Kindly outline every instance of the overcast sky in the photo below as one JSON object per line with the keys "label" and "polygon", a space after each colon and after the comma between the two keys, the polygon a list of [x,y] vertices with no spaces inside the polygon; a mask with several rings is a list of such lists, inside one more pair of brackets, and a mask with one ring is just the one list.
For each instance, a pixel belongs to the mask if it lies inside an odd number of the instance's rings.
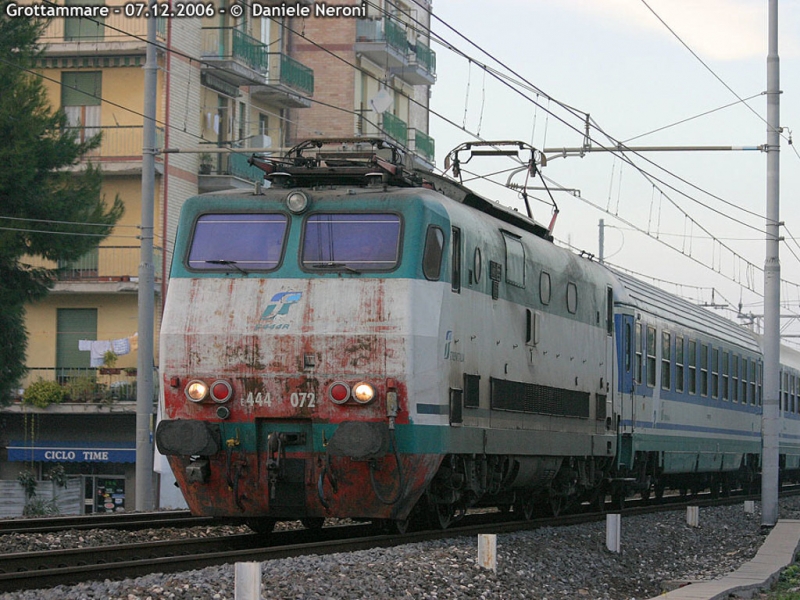
{"label": "overcast sky", "polygon": [[[463,39],[434,18],[432,30],[475,61],[505,71],[470,41],[520,74],[543,93],[515,91],[436,42],[438,83],[432,88],[432,110],[485,139],[520,139],[538,148],[573,147],[583,144],[583,113],[589,113],[596,126],[589,132],[596,145],[610,143],[603,133],[632,145],[671,146],[759,146],[766,142],[766,110],[767,0],[646,0],[497,0],[436,0],[434,14],[469,39]],[[598,222],[602,217],[607,223],[605,253],[607,260],[624,268],[686,285],[681,295],[710,302],[712,285],[730,303],[744,302],[746,311],[763,313],[764,225],[766,202],[766,153],[752,152],[652,153],[630,157],[651,179],[610,153],[551,159],[543,174],[559,185],[580,190],[580,199],[562,192],[554,195],[560,211],[555,230],[556,239],[597,254]],[[781,246],[782,279],[800,284],[800,10],[800,0],[780,0],[781,124],[784,128],[781,150],[781,219],[786,222],[787,243]],[[451,148],[474,137],[432,114],[431,131],[436,143],[438,168]],[[523,210],[519,196],[495,185],[471,182],[480,192]],[[469,168],[486,174],[512,165],[497,159],[475,162]],[[800,315],[800,287],[783,285],[782,297]],[[533,201],[534,217],[545,224],[550,220],[551,206]],[[696,259],[690,260],[632,228],[641,228]],[[789,130],[797,135],[796,146],[788,146]],[[726,278],[697,263],[713,264]],[[684,119],[685,123],[641,136]],[[703,228],[721,241],[712,244]],[[559,102],[573,107],[574,113],[560,107]],[[531,192],[545,199],[547,193]],[[740,99],[754,98],[744,105]]]}

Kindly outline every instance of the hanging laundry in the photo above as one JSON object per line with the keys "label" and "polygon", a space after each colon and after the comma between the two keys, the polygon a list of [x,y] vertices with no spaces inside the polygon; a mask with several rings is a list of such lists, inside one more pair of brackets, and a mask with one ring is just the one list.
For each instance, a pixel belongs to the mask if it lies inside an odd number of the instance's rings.
{"label": "hanging laundry", "polygon": [[112,341],[112,349],[114,353],[120,356],[128,354],[131,350],[131,346],[128,338],[120,338]]}
{"label": "hanging laundry", "polygon": [[104,363],[104,355],[107,351],[112,350],[112,342],[108,340],[100,340],[91,342],[90,357],[90,367],[101,367]]}

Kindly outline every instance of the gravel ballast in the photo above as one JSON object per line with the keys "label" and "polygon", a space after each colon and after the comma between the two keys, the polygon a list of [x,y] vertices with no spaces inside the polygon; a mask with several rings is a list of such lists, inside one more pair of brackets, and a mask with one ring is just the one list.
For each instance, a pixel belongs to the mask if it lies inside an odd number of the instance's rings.
{"label": "gravel ballast", "polygon": [[[685,510],[622,518],[621,554],[610,553],[605,546],[605,522],[497,535],[497,571],[486,570],[477,564],[477,538],[469,537],[403,545],[393,548],[276,560],[262,563],[263,599],[436,598],[576,599],[639,600],[655,597],[679,581],[717,579],[736,569],[754,556],[764,539],[757,505],[755,514],[746,514],[741,503],[732,506],[700,509],[700,527],[688,527]],[[234,565],[229,565],[173,574],[158,574],[115,582],[105,581],[49,589],[0,594],[0,600],[78,600],[88,599],[131,600],[192,599],[226,600],[234,598]],[[143,539],[219,534],[219,529],[195,528],[195,530],[157,530],[133,533],[102,530],[33,535],[0,535],[0,553],[139,541]],[[800,518],[800,498],[781,500],[780,518]]]}

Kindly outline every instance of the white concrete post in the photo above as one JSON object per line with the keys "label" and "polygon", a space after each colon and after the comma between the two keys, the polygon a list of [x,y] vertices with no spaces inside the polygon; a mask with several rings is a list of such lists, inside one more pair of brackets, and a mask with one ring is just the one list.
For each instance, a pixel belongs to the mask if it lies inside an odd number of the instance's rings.
{"label": "white concrete post", "polygon": [[261,596],[261,563],[255,562],[235,563],[235,589],[234,596],[235,600],[260,600]]}
{"label": "white concrete post", "polygon": [[607,549],[612,552],[620,553],[621,549],[621,514],[608,514],[606,524],[606,541]]}
{"label": "white concrete post", "polygon": [[744,501],[744,512],[747,514],[754,514],[755,512],[755,501],[749,500],[751,501]]}
{"label": "white concrete post", "polygon": [[687,509],[687,515],[686,517],[688,525],[694,527],[699,527],[699,507],[695,506],[688,506]]}
{"label": "white concrete post", "polygon": [[492,570],[495,572],[497,571],[496,551],[496,534],[480,534],[478,537],[478,563],[481,567]]}

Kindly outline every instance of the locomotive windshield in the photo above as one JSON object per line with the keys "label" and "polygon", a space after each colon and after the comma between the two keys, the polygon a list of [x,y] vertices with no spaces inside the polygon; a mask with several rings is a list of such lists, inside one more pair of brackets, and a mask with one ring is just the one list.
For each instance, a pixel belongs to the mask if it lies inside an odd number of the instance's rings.
{"label": "locomotive windshield", "polygon": [[252,270],[262,271],[276,269],[280,262],[287,225],[287,216],[279,214],[239,213],[237,214],[204,214],[197,220],[189,253],[188,266],[195,270],[237,270],[245,272]]}
{"label": "locomotive windshield", "polygon": [[401,221],[399,215],[375,213],[325,213],[310,215],[305,223],[301,261],[304,268],[315,269],[346,270],[355,272],[372,271],[385,271],[393,269],[399,262]]}

